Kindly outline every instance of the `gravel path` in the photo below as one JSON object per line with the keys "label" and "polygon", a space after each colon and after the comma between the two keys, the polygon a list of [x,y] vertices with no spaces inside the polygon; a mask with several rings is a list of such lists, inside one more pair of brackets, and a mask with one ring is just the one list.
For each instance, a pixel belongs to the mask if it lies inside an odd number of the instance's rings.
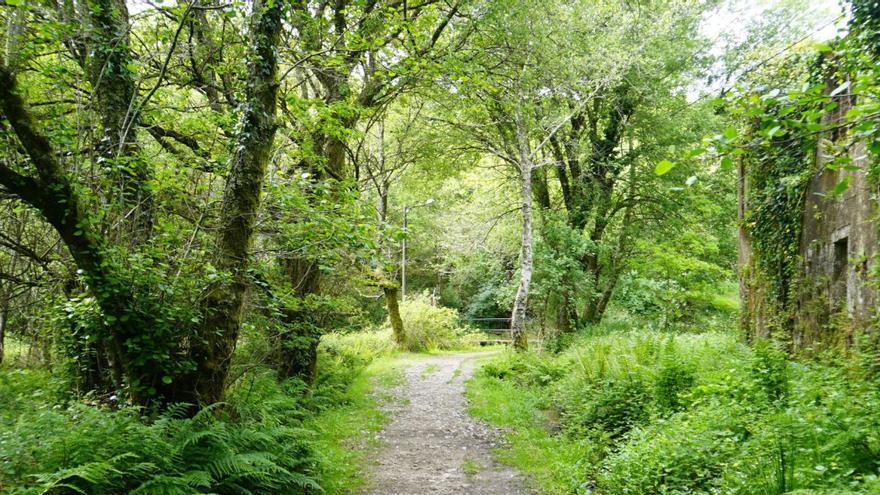
{"label": "gravel path", "polygon": [[377,454],[376,464],[368,493],[374,495],[459,494],[485,494],[524,495],[528,493],[523,478],[512,468],[495,462],[491,451],[500,445],[501,437],[498,431],[469,416],[464,391],[464,383],[472,374],[476,366],[475,360],[490,353],[470,353],[413,359],[405,370],[406,380],[393,392],[397,399],[386,406],[393,418],[381,434],[382,446]]}

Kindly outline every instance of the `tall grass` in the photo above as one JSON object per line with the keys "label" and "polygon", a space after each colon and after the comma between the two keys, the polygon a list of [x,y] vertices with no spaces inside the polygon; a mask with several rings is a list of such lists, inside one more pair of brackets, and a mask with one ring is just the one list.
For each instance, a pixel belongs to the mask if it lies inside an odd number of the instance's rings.
{"label": "tall grass", "polygon": [[[552,444],[552,452],[533,452],[531,459],[511,454],[507,459],[535,474],[548,493],[584,493],[610,495],[661,493],[666,494],[714,493],[779,495],[803,489],[816,493],[880,494],[880,381],[860,363],[872,360],[840,356],[821,362],[796,362],[767,342],[749,348],[726,333],[676,334],[647,331],[598,332],[580,338],[564,354],[506,354],[487,365],[469,387],[475,414],[511,428],[512,452],[525,448],[524,441],[533,449]],[[488,411],[518,403],[518,418],[493,415]],[[533,460],[545,454],[557,460],[554,468]],[[539,441],[533,435],[546,436]]]}

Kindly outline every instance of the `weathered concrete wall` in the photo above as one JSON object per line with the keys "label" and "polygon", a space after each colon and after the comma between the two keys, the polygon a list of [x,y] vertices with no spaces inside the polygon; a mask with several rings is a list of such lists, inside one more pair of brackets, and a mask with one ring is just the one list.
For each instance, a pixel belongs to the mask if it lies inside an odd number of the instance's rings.
{"label": "weathered concrete wall", "polygon": [[[785,331],[795,349],[851,343],[856,330],[869,330],[878,315],[878,288],[872,274],[876,273],[880,222],[877,186],[872,186],[867,176],[869,161],[865,147],[862,143],[849,150],[854,167],[843,167],[833,170],[826,166],[831,158],[830,148],[845,130],[838,129],[828,133],[816,153],[815,173],[806,188],[799,249],[799,262],[793,311],[783,314],[767,296],[771,292],[757,270],[748,232],[741,227],[739,238],[739,254],[741,305],[741,328],[747,337],[768,336],[772,332]],[[746,169],[739,168],[739,220],[746,218],[749,194]],[[825,123],[833,128],[851,105],[845,97],[838,99],[839,108],[824,118]],[[849,187],[841,194],[835,195],[831,192],[846,177],[851,177]]]}
{"label": "weathered concrete wall", "polygon": [[[812,180],[807,189],[800,254],[802,258],[800,291],[793,340],[796,347],[806,347],[818,342],[851,342],[853,329],[866,326],[877,312],[878,290],[871,276],[877,255],[878,229],[877,188],[871,185],[867,177],[867,154],[863,145],[855,145],[851,151],[854,164],[860,167],[856,170],[829,170],[824,166],[829,158],[822,149],[817,151],[817,163],[821,171]],[[831,191],[847,176],[853,177],[847,190],[839,196],[832,196]],[[839,325],[828,327],[833,318]]]}

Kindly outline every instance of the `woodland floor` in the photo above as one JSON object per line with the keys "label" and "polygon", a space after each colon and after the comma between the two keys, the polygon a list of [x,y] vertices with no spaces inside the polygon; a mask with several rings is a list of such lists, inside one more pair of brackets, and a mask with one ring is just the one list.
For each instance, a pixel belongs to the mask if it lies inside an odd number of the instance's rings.
{"label": "woodland floor", "polygon": [[501,432],[470,416],[464,394],[464,383],[478,366],[477,360],[492,353],[484,352],[434,356],[416,359],[407,363],[404,381],[391,392],[397,398],[385,405],[392,418],[380,435],[381,445],[377,453],[367,493],[372,495],[443,494],[497,494],[514,495],[532,493],[526,489],[525,479],[513,468],[494,461],[492,450],[500,446],[503,440]]}

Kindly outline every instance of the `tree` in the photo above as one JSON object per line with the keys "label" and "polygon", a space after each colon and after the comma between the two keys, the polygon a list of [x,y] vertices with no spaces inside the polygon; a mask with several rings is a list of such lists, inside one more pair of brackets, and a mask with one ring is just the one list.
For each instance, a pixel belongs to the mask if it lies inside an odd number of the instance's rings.
{"label": "tree", "polygon": [[[299,77],[298,94],[290,92],[285,99],[297,103],[282,109],[298,131],[299,160],[291,165],[289,174],[307,173],[313,184],[332,183],[342,196],[359,178],[360,169],[349,163],[350,143],[356,135],[359,122],[374,112],[380,112],[400,94],[432,76],[437,63],[459,46],[466,33],[446,36],[462,7],[462,3],[445,4],[434,0],[414,5],[397,2],[350,2],[322,3],[312,10],[306,2],[299,2],[293,22],[301,38],[294,48],[303,62],[300,70],[289,71]],[[311,321],[309,312],[289,312],[287,339],[280,339],[279,344],[307,357],[300,365],[282,369],[281,377],[296,376],[313,382],[320,328]],[[319,254],[308,256],[285,256],[280,259],[287,286],[293,288],[297,298],[304,301],[319,299],[324,262]]]}
{"label": "tree", "polygon": [[[247,270],[254,225],[276,125],[274,120],[277,88],[277,49],[283,27],[283,2],[256,3],[251,16],[251,44],[247,86],[235,154],[225,181],[217,240],[216,264],[225,275],[211,284],[202,302],[203,317],[193,329],[164,336],[168,341],[144,341],[144,337],[162,329],[179,332],[162,319],[164,315],[151,313],[135,289],[127,283],[126,266],[116,259],[114,246],[98,227],[81,192],[75,185],[47,137],[39,130],[20,93],[14,71],[6,64],[0,65],[0,107],[30,163],[18,169],[0,163],[0,182],[8,193],[36,209],[56,231],[66,246],[99,308],[106,326],[117,380],[123,380],[133,401],[140,404],[183,402],[209,404],[222,399],[230,355],[235,346],[247,285]],[[183,363],[171,358],[171,354],[185,359]]]}
{"label": "tree", "polygon": [[[441,117],[450,125],[459,130],[476,148],[492,155],[512,168],[519,184],[521,220],[519,283],[511,314],[511,332],[517,348],[526,348],[525,321],[533,268],[533,185],[535,178],[544,176],[541,157],[549,142],[572,115],[578,113],[586,98],[612,81],[617,70],[609,57],[594,60],[587,77],[580,49],[587,53],[593,50],[582,33],[589,30],[597,7],[585,5],[550,7],[551,15],[536,17],[530,14],[535,9],[547,9],[547,5],[518,0],[489,5],[473,40],[479,52],[467,52],[456,62],[460,69],[449,80],[447,86],[455,90],[443,98],[451,114]],[[544,104],[555,99],[562,99],[572,104],[573,108]],[[571,49],[563,52],[558,49],[560,42]]]}

